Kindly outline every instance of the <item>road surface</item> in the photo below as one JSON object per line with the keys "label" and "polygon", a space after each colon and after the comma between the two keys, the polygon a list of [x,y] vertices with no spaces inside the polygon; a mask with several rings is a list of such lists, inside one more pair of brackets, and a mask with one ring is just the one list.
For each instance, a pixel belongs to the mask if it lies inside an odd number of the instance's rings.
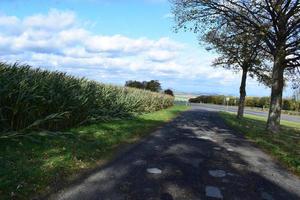
{"label": "road surface", "polygon": [[196,106],[181,115],[171,122],[165,125],[126,151],[120,153],[118,157],[111,162],[103,166],[66,188],[49,197],[49,199],[60,200],[201,200],[216,200],[220,199],[235,200],[300,200],[300,180],[278,164],[269,156],[238,134],[227,127],[219,116],[217,112],[200,109]]}
{"label": "road surface", "polygon": [[[228,106],[228,109],[227,106],[211,104],[204,104],[196,103],[192,103],[192,106],[207,110],[214,111],[227,111],[236,113],[238,108],[235,106]],[[267,118],[268,114],[269,113],[265,111],[253,110],[255,109],[246,108],[245,110],[245,114],[249,114],[253,115],[260,116]],[[281,117],[282,120],[289,121],[293,122],[300,123],[300,116],[296,116],[292,115],[282,114]]]}

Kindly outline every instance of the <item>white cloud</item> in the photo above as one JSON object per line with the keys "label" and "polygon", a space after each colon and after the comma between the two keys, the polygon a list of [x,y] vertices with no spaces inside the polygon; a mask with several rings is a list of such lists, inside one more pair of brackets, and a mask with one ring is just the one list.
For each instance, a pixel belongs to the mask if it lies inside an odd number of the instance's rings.
{"label": "white cloud", "polygon": [[13,16],[0,16],[0,26],[13,26],[18,24],[19,23],[19,19],[17,17]]}
{"label": "white cloud", "polygon": [[223,85],[238,81],[238,75],[233,75],[229,72],[222,69],[215,70],[210,66],[211,62],[214,57],[208,53],[202,53],[184,44],[174,41],[167,37],[163,37],[159,39],[155,40],[143,37],[139,38],[132,38],[121,35],[103,35],[95,34],[86,29],[73,12],[52,9],[46,14],[38,14],[20,19],[14,16],[0,16],[0,29],[3,30],[0,34],[0,60],[12,62],[17,61],[30,64],[36,67],[44,67],[50,69],[65,71],[77,75],[84,76],[101,81],[106,81],[113,78],[117,81],[125,79],[147,79],[159,77],[163,77],[169,79],[177,79],[190,80],[202,78],[204,81],[213,80]]}
{"label": "white cloud", "polygon": [[146,53],[150,60],[160,62],[168,61],[172,59],[174,59],[177,54],[177,52],[175,52],[164,50],[151,50]]}
{"label": "white cloud", "polygon": [[74,13],[70,11],[64,11],[64,12],[56,10],[57,9],[53,9],[49,11],[48,15],[39,14],[28,17],[23,21],[25,27],[35,28],[39,29],[56,30],[60,30],[71,27],[75,24],[76,18]]}

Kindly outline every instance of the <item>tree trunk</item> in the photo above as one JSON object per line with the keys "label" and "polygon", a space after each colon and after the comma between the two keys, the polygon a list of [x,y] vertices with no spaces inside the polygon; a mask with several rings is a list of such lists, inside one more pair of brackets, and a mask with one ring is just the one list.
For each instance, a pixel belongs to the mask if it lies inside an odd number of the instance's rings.
{"label": "tree trunk", "polygon": [[280,129],[281,108],[282,106],[282,98],[284,82],[284,56],[278,56],[277,58],[275,57],[273,69],[272,74],[272,84],[271,99],[269,113],[267,124],[267,130],[271,133],[277,133]]}
{"label": "tree trunk", "polygon": [[237,118],[242,118],[244,114],[245,101],[246,93],[246,84],[248,68],[246,66],[244,69],[243,67],[242,80],[241,78],[240,92],[239,103],[238,107]]}

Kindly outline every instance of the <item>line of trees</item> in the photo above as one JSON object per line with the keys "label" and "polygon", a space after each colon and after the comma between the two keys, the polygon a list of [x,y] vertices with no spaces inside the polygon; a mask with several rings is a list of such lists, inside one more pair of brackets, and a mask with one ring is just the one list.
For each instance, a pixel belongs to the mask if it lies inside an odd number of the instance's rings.
{"label": "line of trees", "polygon": [[130,81],[126,81],[125,86],[126,87],[131,87],[140,89],[149,90],[154,92],[158,92],[162,90],[161,85],[159,81],[157,80],[143,81],[129,80]]}
{"label": "line of trees", "polygon": [[[158,80],[142,81],[130,80],[125,82],[125,87],[129,87],[141,89],[148,90],[154,92],[161,92],[162,90],[161,84]],[[163,91],[163,93],[172,96],[174,96],[174,94],[172,90],[171,89],[167,89]]]}
{"label": "line of trees", "polygon": [[280,120],[283,103],[282,95],[284,86],[287,81],[299,81],[300,53],[300,0],[228,0],[224,1],[216,0],[171,0],[173,7],[177,29],[181,29],[190,30],[200,34],[200,39],[208,44],[220,54],[220,58],[216,60],[215,65],[235,70],[241,70],[243,74],[240,87],[239,110],[237,116],[242,118],[245,103],[246,89],[246,81],[247,75],[255,76],[260,81],[270,86],[271,90],[269,114],[266,128],[269,132],[274,133],[278,132],[280,128]]}
{"label": "line of trees", "polygon": [[[229,96],[219,95],[200,95],[200,96],[193,98],[189,99],[189,102],[194,103],[208,103],[220,105],[225,105],[225,99]],[[265,108],[269,108],[270,106],[270,97],[252,97],[250,96],[245,98],[244,102],[244,106],[251,107]],[[295,111],[299,112],[300,110],[300,102],[295,100],[296,99],[283,99],[282,109],[284,110]],[[228,105],[238,105],[240,104],[239,99],[238,97],[230,96],[229,99]]]}

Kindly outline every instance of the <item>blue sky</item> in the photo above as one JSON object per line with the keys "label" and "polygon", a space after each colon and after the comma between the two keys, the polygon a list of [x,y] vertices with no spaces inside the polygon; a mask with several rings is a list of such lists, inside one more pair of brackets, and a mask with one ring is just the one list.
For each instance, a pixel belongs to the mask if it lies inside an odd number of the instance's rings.
{"label": "blue sky", "polygon": [[[130,79],[139,80],[147,80],[154,79],[159,80],[164,88],[170,88],[179,92],[214,93],[238,95],[240,74],[220,69],[214,69],[209,65],[217,55],[206,51],[204,46],[198,45],[197,36],[192,33],[179,32],[175,33],[173,29],[174,23],[170,10],[170,3],[166,0],[116,0],[112,1],[106,0],[49,0],[45,1],[35,0],[0,0],[0,61],[12,62],[16,61],[30,64],[35,67],[41,67],[46,69],[63,71],[77,76],[112,84],[123,85],[125,81]],[[249,79],[248,89],[248,95],[264,96],[270,94],[270,90],[260,85],[254,80]],[[286,89],[285,96],[291,96],[291,89]]]}

